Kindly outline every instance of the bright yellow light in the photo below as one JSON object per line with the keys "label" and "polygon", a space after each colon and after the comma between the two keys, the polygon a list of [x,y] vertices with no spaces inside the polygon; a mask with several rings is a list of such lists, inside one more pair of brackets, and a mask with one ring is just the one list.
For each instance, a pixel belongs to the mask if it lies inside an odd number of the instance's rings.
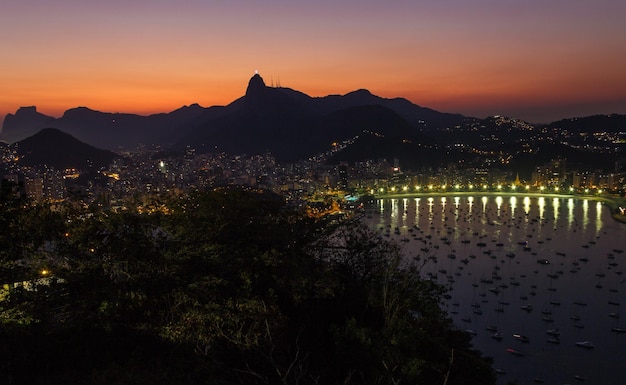
{"label": "bright yellow light", "polygon": [[442,189],[446,189],[447,185],[445,183],[443,186],[442,184]]}
{"label": "bright yellow light", "polygon": [[511,189],[514,190],[516,189],[516,186],[515,185],[511,185]]}
{"label": "bright yellow light", "polygon": [[573,186],[572,188],[571,186],[569,189],[570,192],[573,192],[574,190]]}
{"label": "bright yellow light", "polygon": [[584,191],[586,192],[584,193],[588,193],[589,191],[589,190],[587,187]]}
{"label": "bright yellow light", "polygon": [[403,189],[403,191],[407,191],[408,190],[408,186],[404,186]]}
{"label": "bright yellow light", "polygon": [[502,185],[498,184],[497,186],[498,190],[501,190],[502,189]]}
{"label": "bright yellow light", "polygon": [[526,185],[526,190],[529,190],[530,188],[530,186],[528,185]]}
{"label": "bright yellow light", "polygon": [[430,191],[431,190],[433,189],[433,185],[429,185],[428,187]]}
{"label": "bright yellow light", "polygon": [[559,191],[559,187],[555,187],[555,191]]}
{"label": "bright yellow light", "polygon": [[419,185],[414,187],[416,188],[415,189],[419,191],[421,188]]}
{"label": "bright yellow light", "polygon": [[545,187],[544,186],[540,186],[540,191],[544,191]]}
{"label": "bright yellow light", "polygon": [[383,193],[381,192],[384,192],[384,189],[382,188],[380,188],[379,191],[379,192]]}
{"label": "bright yellow light", "polygon": [[601,189],[598,189],[598,192],[599,194],[603,192],[602,191]]}
{"label": "bright yellow light", "polygon": [[483,189],[487,189],[488,186],[485,184],[483,185]]}
{"label": "bright yellow light", "polygon": [[474,185],[473,187],[473,184],[470,184],[469,187],[469,189],[473,189]]}
{"label": "bright yellow light", "polygon": [[459,183],[458,185],[457,183],[455,186],[455,189],[459,189],[460,187]]}
{"label": "bright yellow light", "polygon": [[50,273],[50,271],[46,269],[44,269],[39,273],[43,276],[49,275]]}
{"label": "bright yellow light", "polygon": [[394,187],[392,187],[391,190],[393,192],[395,192],[396,188]]}

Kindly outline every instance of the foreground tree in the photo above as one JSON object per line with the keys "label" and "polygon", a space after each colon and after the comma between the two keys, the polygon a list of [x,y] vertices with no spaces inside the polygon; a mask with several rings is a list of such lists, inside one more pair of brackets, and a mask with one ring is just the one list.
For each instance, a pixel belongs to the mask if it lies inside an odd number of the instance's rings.
{"label": "foreground tree", "polygon": [[419,268],[405,261],[397,248],[355,221],[314,220],[288,210],[278,196],[237,190],[226,190],[160,199],[159,210],[116,213],[96,208],[83,211],[64,211],[64,222],[36,235],[37,239],[49,238],[50,255],[46,260],[56,279],[37,286],[37,291],[12,289],[0,305],[5,343],[0,351],[0,375],[17,383],[198,384],[212,383],[269,384],[386,384],[409,383],[444,384],[490,384],[496,381],[487,361],[471,348],[469,336],[454,328],[439,307],[441,288],[421,278]]}

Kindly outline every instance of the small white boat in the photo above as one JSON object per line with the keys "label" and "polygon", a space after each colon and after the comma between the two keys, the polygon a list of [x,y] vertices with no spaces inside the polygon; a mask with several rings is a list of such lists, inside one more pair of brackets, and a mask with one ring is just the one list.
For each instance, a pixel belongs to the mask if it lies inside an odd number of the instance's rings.
{"label": "small white boat", "polygon": [[576,346],[581,347],[587,349],[592,349],[595,347],[593,343],[590,341],[580,341],[575,343]]}

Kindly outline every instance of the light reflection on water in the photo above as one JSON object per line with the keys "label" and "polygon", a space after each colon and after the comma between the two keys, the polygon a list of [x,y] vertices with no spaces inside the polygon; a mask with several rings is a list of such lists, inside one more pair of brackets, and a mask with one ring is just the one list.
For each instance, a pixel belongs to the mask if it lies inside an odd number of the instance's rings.
{"label": "light reflection on water", "polygon": [[[549,383],[576,383],[575,374],[594,384],[626,384],[626,373],[616,358],[626,355],[626,334],[613,333],[612,328],[626,328],[626,321],[618,316],[626,305],[626,277],[623,273],[626,253],[617,252],[625,247],[626,226],[615,222],[601,203],[584,199],[517,196],[479,196],[380,199],[369,223],[391,239],[399,240],[406,256],[424,264],[422,270],[424,277],[432,279],[449,288],[450,299],[442,304],[459,328],[475,331],[474,343],[477,348],[494,359],[494,367],[507,372],[499,376],[499,384],[515,379],[521,384],[530,383],[539,378]],[[579,348],[574,343],[587,340],[594,342],[595,349]],[[491,325],[504,335],[500,342],[492,338]],[[553,340],[545,331],[558,328],[559,338]],[[513,334],[521,334],[530,338],[527,344],[513,338]],[[523,358],[506,352],[508,348],[523,352]],[[542,259],[549,260],[549,264],[537,263]],[[476,200],[481,204],[476,211]]]}

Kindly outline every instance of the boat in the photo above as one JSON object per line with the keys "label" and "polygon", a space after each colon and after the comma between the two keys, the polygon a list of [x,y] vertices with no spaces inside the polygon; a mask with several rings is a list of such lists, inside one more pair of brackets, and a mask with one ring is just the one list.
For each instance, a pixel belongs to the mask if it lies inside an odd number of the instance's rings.
{"label": "boat", "polygon": [[513,337],[519,341],[524,342],[522,343],[527,343],[529,342],[529,338],[526,336],[519,334],[513,334]]}
{"label": "boat", "polygon": [[496,340],[498,341],[500,341],[504,338],[503,337],[502,333],[497,332],[492,334],[491,333],[491,338]]}
{"label": "boat", "polygon": [[505,350],[513,355],[520,356],[524,356],[524,353],[521,352],[515,349],[509,348]]}
{"label": "boat", "polygon": [[558,337],[560,335],[560,331],[557,329],[549,329],[545,332],[549,335],[556,336]]}
{"label": "boat", "polygon": [[581,347],[587,349],[592,349],[595,347],[593,343],[590,341],[580,341],[575,343],[576,346]]}

